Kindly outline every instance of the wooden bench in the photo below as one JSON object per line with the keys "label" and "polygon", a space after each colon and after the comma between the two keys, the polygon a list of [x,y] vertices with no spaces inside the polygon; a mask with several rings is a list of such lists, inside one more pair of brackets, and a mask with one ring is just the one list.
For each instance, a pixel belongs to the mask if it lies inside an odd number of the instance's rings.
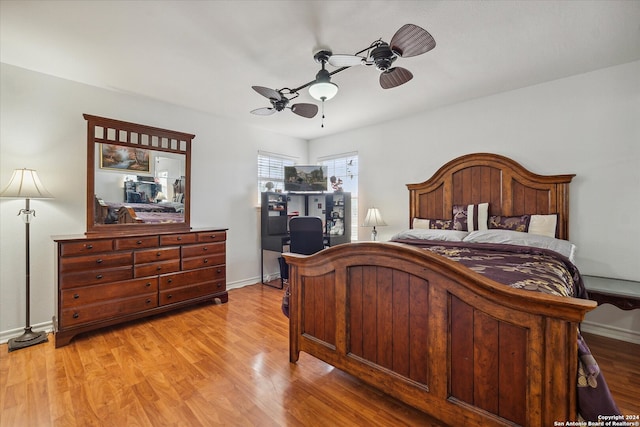
{"label": "wooden bench", "polygon": [[623,310],[631,310],[640,308],[640,282],[610,278],[584,275],[583,279],[590,299],[597,302],[599,305],[607,303],[615,306]]}

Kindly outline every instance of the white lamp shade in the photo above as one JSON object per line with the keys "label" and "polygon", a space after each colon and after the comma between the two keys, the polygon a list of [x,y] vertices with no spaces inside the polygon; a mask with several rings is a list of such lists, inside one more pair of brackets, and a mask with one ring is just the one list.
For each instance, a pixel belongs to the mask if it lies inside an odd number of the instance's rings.
{"label": "white lamp shade", "polygon": [[53,198],[53,195],[46,190],[34,169],[15,169],[8,185],[0,192],[0,197],[23,198],[33,199],[40,198]]}
{"label": "white lamp shade", "polygon": [[366,227],[385,226],[387,225],[383,219],[380,212],[378,208],[369,208],[365,219],[363,225]]}
{"label": "white lamp shade", "polygon": [[324,101],[332,99],[336,95],[338,91],[338,87],[336,84],[329,82],[316,82],[309,87],[309,94],[315,99],[320,101]]}

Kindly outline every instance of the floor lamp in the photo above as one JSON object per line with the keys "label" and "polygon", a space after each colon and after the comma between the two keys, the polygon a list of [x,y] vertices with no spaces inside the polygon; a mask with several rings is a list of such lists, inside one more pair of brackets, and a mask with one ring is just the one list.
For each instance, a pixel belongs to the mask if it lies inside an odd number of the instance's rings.
{"label": "floor lamp", "polygon": [[25,208],[18,211],[18,216],[23,214],[23,219],[25,223],[25,232],[26,240],[25,244],[26,252],[26,319],[24,332],[20,337],[13,338],[8,341],[8,351],[12,351],[48,341],[46,332],[33,332],[30,322],[30,224],[32,217],[35,217],[35,210],[30,209],[30,199],[35,198],[52,198],[53,196],[45,189],[38,176],[36,171],[31,169],[15,169],[9,183],[0,193],[0,197],[13,198],[25,198]]}

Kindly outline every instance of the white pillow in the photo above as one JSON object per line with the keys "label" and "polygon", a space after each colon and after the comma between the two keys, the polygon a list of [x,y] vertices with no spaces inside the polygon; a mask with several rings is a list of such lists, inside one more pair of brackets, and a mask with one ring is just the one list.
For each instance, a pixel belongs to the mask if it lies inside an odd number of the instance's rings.
{"label": "white pillow", "polygon": [[474,231],[464,238],[463,242],[476,243],[491,243],[506,244],[535,247],[548,249],[567,257],[573,264],[576,249],[575,245],[568,241],[539,235],[509,230],[495,229],[490,229],[483,231]]}
{"label": "white pillow", "polygon": [[528,229],[528,233],[550,237],[555,238],[556,234],[557,214],[552,214],[550,215],[531,215],[529,224]]}
{"label": "white pillow", "polygon": [[413,229],[429,229],[430,227],[430,222],[428,219],[414,218],[413,221]]}
{"label": "white pillow", "polygon": [[470,233],[463,231],[436,229],[429,229],[416,228],[400,232],[392,236],[391,240],[400,239],[431,240],[429,241],[444,241],[461,242]]}

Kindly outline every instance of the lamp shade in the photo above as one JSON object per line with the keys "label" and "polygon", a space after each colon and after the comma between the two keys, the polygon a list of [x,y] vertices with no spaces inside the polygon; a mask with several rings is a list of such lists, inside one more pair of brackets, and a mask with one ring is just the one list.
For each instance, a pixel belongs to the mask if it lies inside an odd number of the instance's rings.
{"label": "lamp shade", "polygon": [[46,190],[38,176],[36,170],[23,168],[25,169],[15,169],[9,183],[0,193],[0,197],[22,198],[33,199],[53,198],[53,195]]}
{"label": "lamp shade", "polygon": [[378,208],[369,208],[363,224],[366,227],[385,226],[387,225],[383,219],[380,212]]}
{"label": "lamp shade", "polygon": [[338,86],[331,82],[316,82],[309,87],[309,94],[315,99],[320,101],[324,101],[332,99],[336,95],[338,91]]}
{"label": "lamp shade", "polygon": [[309,87],[309,94],[315,99],[320,101],[324,101],[332,99],[336,95],[338,91],[338,86],[330,81],[330,73],[325,69],[323,64],[323,69],[317,73],[315,82]]}

